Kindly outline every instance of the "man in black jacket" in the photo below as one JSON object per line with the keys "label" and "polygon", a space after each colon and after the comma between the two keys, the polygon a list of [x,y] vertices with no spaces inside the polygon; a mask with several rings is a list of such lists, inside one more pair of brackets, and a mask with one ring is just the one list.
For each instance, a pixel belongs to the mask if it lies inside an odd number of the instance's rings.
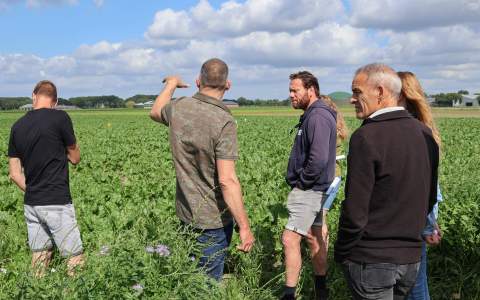
{"label": "man in black jacket", "polygon": [[357,118],[364,120],[362,124],[352,135],[349,148],[347,176],[345,194],[347,198],[343,201],[335,250],[335,260],[342,264],[347,281],[355,299],[404,299],[415,282],[420,260],[422,240],[421,233],[426,221],[427,214],[432,208],[436,198],[438,158],[438,148],[429,129],[411,116],[404,108],[397,105],[401,88],[401,81],[394,70],[384,64],[369,64],[357,70],[352,85],[351,103],[354,104]]}
{"label": "man in black jacket", "polygon": [[295,299],[295,288],[300,274],[301,264],[301,256],[300,245],[302,237],[306,237],[309,245],[315,274],[315,287],[316,299],[326,299],[327,295],[325,281],[327,262],[326,251],[328,234],[326,224],[323,219],[322,206],[326,198],[325,193],[333,180],[335,171],[336,141],[336,113],[320,99],[318,80],[309,72],[303,71],[290,76],[290,96],[293,108],[305,110],[301,117],[288,165],[286,180],[292,189],[288,196],[287,207],[289,214],[289,219],[282,237],[285,252],[286,280],[285,290],[283,299]]}

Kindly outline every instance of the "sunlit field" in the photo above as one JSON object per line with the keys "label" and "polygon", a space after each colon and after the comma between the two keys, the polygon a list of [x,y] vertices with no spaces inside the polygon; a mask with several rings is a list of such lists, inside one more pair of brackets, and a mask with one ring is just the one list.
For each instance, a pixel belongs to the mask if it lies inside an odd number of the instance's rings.
{"label": "sunlit field", "polygon": [[[257,240],[254,250],[248,254],[239,253],[235,248],[238,238],[235,234],[226,265],[226,277],[220,285],[209,284],[208,279],[195,268],[196,262],[193,256],[197,250],[191,241],[195,234],[180,226],[175,214],[175,176],[168,143],[167,128],[151,121],[146,110],[123,110],[69,111],[82,152],[82,162],[77,166],[70,166],[71,189],[87,258],[85,267],[73,278],[66,276],[64,261],[57,255],[47,275],[41,279],[35,279],[30,272],[30,257],[23,214],[23,195],[8,178],[8,166],[7,149],[10,127],[23,113],[0,113],[0,151],[4,154],[0,167],[0,299],[210,299],[277,299],[282,292],[284,267],[280,237],[287,219],[286,198],[289,189],[283,180],[294,135],[290,130],[297,122],[300,112],[287,107],[277,108],[233,108],[233,114],[237,120],[240,156],[237,167],[252,228]],[[432,299],[480,299],[480,109],[444,109],[438,108],[433,110],[443,140],[440,170],[440,183],[445,200],[440,206],[440,224],[444,236],[440,246],[429,249],[429,280]],[[333,250],[339,214],[339,205],[344,195],[342,190],[328,216],[330,232],[330,263],[328,283],[331,291],[331,299],[348,299],[348,292],[340,269],[333,261]],[[309,264],[304,264],[299,290],[302,299],[311,299],[313,288],[312,270]],[[354,117],[352,107],[341,107],[352,132],[360,123]],[[156,253],[149,250],[163,244],[169,250]]]}

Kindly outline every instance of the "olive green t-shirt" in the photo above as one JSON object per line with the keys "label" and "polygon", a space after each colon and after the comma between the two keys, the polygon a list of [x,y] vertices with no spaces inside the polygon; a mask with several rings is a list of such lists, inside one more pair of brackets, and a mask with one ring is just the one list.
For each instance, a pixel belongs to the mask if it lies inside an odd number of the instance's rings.
{"label": "olive green t-shirt", "polygon": [[169,139],[176,172],[176,212],[179,219],[200,229],[212,229],[224,227],[232,222],[232,217],[223,198],[219,183],[215,160],[237,160],[238,156],[236,123],[227,107],[219,100],[197,92],[193,97],[183,97],[169,103],[161,110],[161,122],[169,127]]}

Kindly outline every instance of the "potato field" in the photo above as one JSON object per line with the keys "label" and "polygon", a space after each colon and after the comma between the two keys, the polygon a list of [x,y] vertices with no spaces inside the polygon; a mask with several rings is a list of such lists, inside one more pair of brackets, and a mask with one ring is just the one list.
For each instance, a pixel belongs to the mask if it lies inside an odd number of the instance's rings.
{"label": "potato field", "polygon": [[[23,193],[9,180],[7,150],[10,127],[23,113],[0,113],[0,150],[2,157],[0,164],[0,299],[248,299],[257,300],[278,299],[283,289],[284,271],[281,238],[283,228],[287,220],[286,199],[289,189],[284,180],[288,158],[295,133],[289,133],[298,120],[298,113],[290,109],[242,109],[233,110],[238,126],[240,159],[237,163],[237,173],[241,181],[245,203],[256,239],[254,250],[249,255],[236,251],[239,236],[235,233],[226,264],[226,275],[221,284],[213,284],[197,269],[194,254],[197,250],[192,238],[194,233],[181,225],[175,215],[175,175],[168,142],[167,128],[150,120],[147,110],[69,111],[83,158],[78,166],[70,166],[70,186],[86,254],[86,264],[76,277],[66,277],[66,262],[57,254],[45,277],[38,280],[32,276],[30,269],[31,254],[28,247],[26,227],[23,214]],[[445,201],[440,204],[439,223],[444,234],[441,244],[428,250],[429,285],[432,299],[480,299],[480,111],[466,117],[456,113],[452,119],[446,113],[436,119],[443,141],[439,178]],[[332,299],[348,299],[348,292],[341,270],[333,261],[333,245],[335,241],[340,205],[344,195],[342,188],[328,216],[330,243],[328,283]],[[305,262],[298,290],[302,299],[311,299],[313,288],[312,271],[305,246]],[[347,122],[351,132],[361,123],[347,113]],[[343,176],[347,166],[343,161]]]}

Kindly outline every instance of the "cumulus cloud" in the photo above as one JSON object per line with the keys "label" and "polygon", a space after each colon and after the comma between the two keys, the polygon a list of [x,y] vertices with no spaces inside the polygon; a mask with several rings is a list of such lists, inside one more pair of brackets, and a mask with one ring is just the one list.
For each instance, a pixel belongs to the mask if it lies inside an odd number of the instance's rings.
{"label": "cumulus cloud", "polygon": [[[456,21],[452,20],[450,1],[437,0],[435,6],[429,2],[400,1],[352,0],[348,16],[340,1],[318,0],[300,0],[294,3],[287,0],[248,0],[242,3],[229,0],[216,9],[205,0],[200,0],[194,7],[182,10],[165,9],[157,12],[149,27],[145,29],[144,41],[113,43],[107,40],[81,45],[69,55],[46,57],[23,54],[0,54],[0,89],[7,92],[45,78],[58,82],[68,96],[95,94],[116,94],[120,96],[129,96],[136,93],[156,93],[162,86],[161,80],[168,74],[180,74],[192,85],[202,62],[211,57],[221,57],[229,64],[234,85],[227,97],[275,98],[284,99],[288,94],[288,75],[299,70],[310,70],[319,77],[322,92],[349,90],[353,73],[359,66],[375,61],[385,62],[400,70],[410,70],[417,74],[428,92],[451,91],[462,89],[477,91],[480,77],[480,23],[470,15],[478,9],[478,0],[460,0],[457,10],[463,17]],[[178,91],[181,96],[193,93],[193,88]],[[432,17],[421,18],[427,13],[427,6]],[[36,1],[45,4],[63,1]],[[14,0],[2,0],[10,5]],[[71,4],[76,1],[70,0],[62,3]],[[410,22],[410,27],[401,24]]]}
{"label": "cumulus cloud", "polygon": [[381,34],[388,38],[388,44],[385,48],[385,55],[389,57],[393,61],[400,62],[405,65],[419,65],[436,66],[441,65],[445,66],[468,63],[480,63],[480,47],[479,32],[464,25],[455,25],[455,26],[432,28],[420,31],[402,32],[385,32]]}
{"label": "cumulus cloud", "polygon": [[200,0],[198,4],[189,10],[175,11],[168,9],[157,12],[153,23],[148,29],[145,35],[150,40],[156,40],[194,38],[217,38],[240,36],[250,32],[260,31],[275,32],[292,32],[299,31],[314,27],[324,21],[334,19],[343,11],[343,7],[339,1],[317,0],[299,0],[294,3],[288,0],[248,0],[244,3],[230,1],[223,3],[219,9],[214,9],[207,0]]}
{"label": "cumulus cloud", "polygon": [[416,0],[351,0],[351,21],[352,25],[365,28],[389,29],[399,31],[404,31],[428,28],[433,27],[441,27],[459,24],[465,24],[480,23],[480,0],[424,0],[420,1]]}

